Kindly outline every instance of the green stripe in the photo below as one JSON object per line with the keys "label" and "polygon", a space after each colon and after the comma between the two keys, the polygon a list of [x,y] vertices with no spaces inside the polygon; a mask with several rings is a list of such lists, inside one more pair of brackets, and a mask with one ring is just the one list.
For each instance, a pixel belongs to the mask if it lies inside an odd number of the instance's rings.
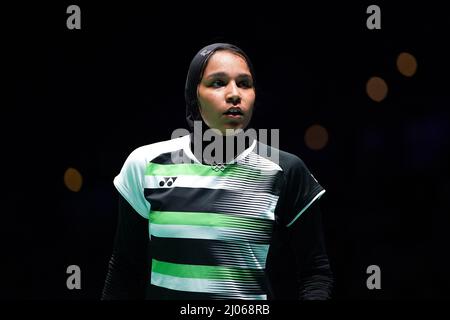
{"label": "green stripe", "polygon": [[[145,175],[158,176],[177,176],[181,175],[204,176],[216,176],[221,177],[226,176],[240,178],[258,179],[262,176],[260,171],[243,165],[234,164],[230,164],[222,171],[216,171],[211,168],[211,166],[200,164],[165,164],[149,163],[146,168]],[[263,174],[263,178],[267,178],[267,174]]]}
{"label": "green stripe", "polygon": [[149,217],[150,223],[156,224],[175,225],[207,226],[214,227],[227,227],[244,229],[255,230],[267,229],[271,227],[272,220],[246,217],[238,217],[225,214],[198,212],[183,212],[161,211],[151,211]]}
{"label": "green stripe", "polygon": [[249,280],[263,276],[263,269],[250,269],[216,266],[194,265],[170,263],[152,259],[152,272],[178,277],[187,278],[212,279],[223,280]]}

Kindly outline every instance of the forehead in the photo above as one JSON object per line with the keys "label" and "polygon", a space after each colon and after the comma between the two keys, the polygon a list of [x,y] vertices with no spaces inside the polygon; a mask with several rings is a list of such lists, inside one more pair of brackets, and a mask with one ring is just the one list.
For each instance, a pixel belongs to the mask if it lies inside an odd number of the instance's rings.
{"label": "forehead", "polygon": [[211,73],[221,72],[230,73],[238,72],[239,73],[250,73],[250,71],[246,61],[244,58],[236,53],[231,52],[229,51],[221,50],[214,53],[210,58],[204,72],[205,75]]}

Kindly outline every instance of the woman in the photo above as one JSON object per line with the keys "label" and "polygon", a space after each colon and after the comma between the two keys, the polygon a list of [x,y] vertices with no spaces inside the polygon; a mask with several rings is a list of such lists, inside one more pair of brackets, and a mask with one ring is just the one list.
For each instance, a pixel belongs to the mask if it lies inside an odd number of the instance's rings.
{"label": "woman", "polygon": [[[276,150],[253,139],[246,139],[244,150],[227,149],[228,142],[240,140],[252,117],[255,98],[254,71],[248,56],[236,46],[223,43],[215,43],[200,50],[191,62],[185,88],[187,119],[191,133],[182,137],[140,147],[131,153],[114,182],[119,194],[119,219],[114,248],[103,293],[102,299],[133,299],[138,298],[161,299],[329,299],[332,286],[332,277],[322,235],[321,216],[317,201],[325,191],[317,182],[299,157],[285,152]],[[205,152],[208,146],[203,137],[207,128],[216,129],[221,135],[223,149],[216,150],[215,155]],[[202,132],[194,131],[194,121],[202,121]],[[277,162],[267,156],[271,152],[279,151]],[[217,161],[217,154],[224,155],[223,161]]]}

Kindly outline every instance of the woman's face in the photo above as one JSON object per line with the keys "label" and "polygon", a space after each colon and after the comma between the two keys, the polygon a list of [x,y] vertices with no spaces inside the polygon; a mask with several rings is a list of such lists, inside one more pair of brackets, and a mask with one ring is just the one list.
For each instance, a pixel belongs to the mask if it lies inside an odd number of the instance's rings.
{"label": "woman's face", "polygon": [[214,128],[220,130],[224,136],[227,129],[243,129],[247,126],[251,119],[255,97],[255,92],[253,84],[253,80],[248,66],[244,58],[237,54],[229,51],[222,50],[216,52],[211,56],[205,69],[197,91],[200,113],[204,121],[210,128]]}

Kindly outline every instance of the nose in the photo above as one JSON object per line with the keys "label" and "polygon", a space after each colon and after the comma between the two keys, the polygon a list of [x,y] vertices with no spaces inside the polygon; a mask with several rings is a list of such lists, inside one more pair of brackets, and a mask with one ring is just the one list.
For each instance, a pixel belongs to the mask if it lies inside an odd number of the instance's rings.
{"label": "nose", "polygon": [[241,100],[240,92],[239,89],[234,81],[231,81],[230,84],[229,89],[226,96],[226,101],[227,103],[231,103],[234,105],[239,104]]}

